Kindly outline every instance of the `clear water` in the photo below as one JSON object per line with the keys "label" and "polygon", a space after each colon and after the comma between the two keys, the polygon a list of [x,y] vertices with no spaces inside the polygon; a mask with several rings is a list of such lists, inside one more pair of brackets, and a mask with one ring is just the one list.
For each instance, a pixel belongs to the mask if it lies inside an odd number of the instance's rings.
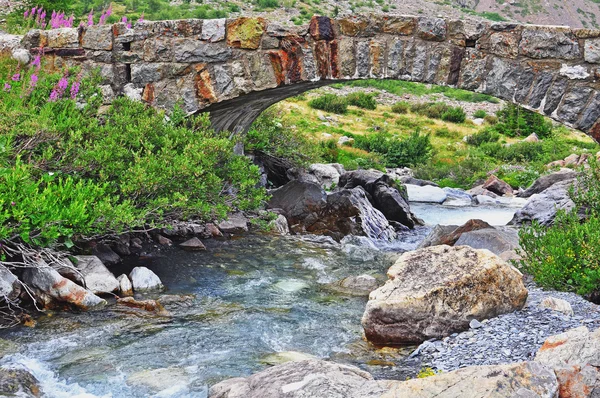
{"label": "clear water", "polygon": [[[42,387],[51,397],[144,397],[152,395],[174,397],[205,397],[208,386],[227,378],[247,375],[265,368],[264,357],[275,352],[295,351],[365,366],[367,361],[380,357],[362,342],[360,321],[367,298],[342,296],[327,288],[326,284],[350,275],[369,273],[381,278],[397,256],[367,247],[310,242],[304,239],[266,236],[249,236],[231,241],[209,241],[207,252],[189,253],[174,249],[146,264],[157,273],[168,288],[169,297],[162,298],[171,316],[161,317],[119,306],[112,306],[102,311],[76,314],[59,313],[39,318],[36,327],[10,330],[0,336],[19,344],[18,353],[5,357],[0,364],[20,364],[30,369],[42,382]],[[394,249],[401,250],[402,242],[396,242]],[[416,244],[407,238],[409,249]]]}
{"label": "clear water", "polygon": [[461,225],[472,219],[480,219],[487,222],[491,225],[496,226],[506,225],[513,217],[518,208],[512,207],[474,206],[455,207],[424,203],[410,203],[411,210],[428,225]]}
{"label": "clear water", "polygon": [[[171,249],[142,263],[157,273],[167,288],[167,296],[159,294],[147,297],[161,300],[170,316],[160,316],[114,304],[101,311],[85,313],[51,313],[40,317],[35,328],[18,328],[1,332],[0,338],[15,344],[14,352],[0,360],[0,365],[26,367],[38,378],[48,397],[206,397],[209,386],[227,378],[248,375],[267,367],[266,356],[277,352],[296,351],[359,366],[378,377],[403,379],[419,370],[420,366],[404,359],[413,348],[376,350],[362,341],[361,318],[367,298],[345,296],[328,289],[327,284],[351,275],[372,274],[383,283],[386,271],[401,252],[414,249],[430,230],[427,226],[401,235],[397,241],[374,244],[359,238],[342,245],[323,238],[297,237],[250,236],[228,241],[207,241],[208,251],[192,253]],[[499,217],[510,218],[504,209],[491,213],[485,210],[473,213],[469,208],[456,209],[418,205],[413,206],[418,215],[430,223],[460,224],[470,218],[481,218],[492,223],[501,221]],[[127,264],[126,269],[138,264]]]}

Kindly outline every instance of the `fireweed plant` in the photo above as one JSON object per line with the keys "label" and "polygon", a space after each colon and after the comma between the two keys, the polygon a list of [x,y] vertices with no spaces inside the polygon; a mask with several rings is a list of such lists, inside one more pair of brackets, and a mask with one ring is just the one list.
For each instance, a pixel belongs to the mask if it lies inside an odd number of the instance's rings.
{"label": "fireweed plant", "polygon": [[119,98],[101,112],[102,99],[99,74],[84,78],[75,68],[51,74],[44,72],[43,57],[38,56],[28,65],[19,65],[9,58],[0,58],[0,118],[0,239],[0,248],[21,242],[40,247],[69,247],[78,240],[103,234],[163,224],[173,219],[218,219],[235,210],[257,209],[266,199],[265,190],[257,188],[260,171],[246,157],[233,155],[233,143],[226,135],[213,132],[206,117],[186,118],[184,112],[176,108],[169,117],[143,103]]}
{"label": "fireweed plant", "polygon": [[[42,6],[37,6],[30,9],[26,9],[23,13],[24,25],[27,29],[49,29],[70,28],[74,27],[75,16],[72,14],[68,16],[65,12],[57,11],[51,11],[49,21],[47,18],[47,13]],[[98,19],[97,25],[104,25],[113,13],[111,4],[108,8],[102,11]],[[79,26],[94,26],[94,10],[92,9],[86,17],[80,18]],[[121,22],[125,23],[127,28],[131,29],[133,21],[126,16],[122,16]],[[144,19],[143,12],[137,21],[141,23]]]}

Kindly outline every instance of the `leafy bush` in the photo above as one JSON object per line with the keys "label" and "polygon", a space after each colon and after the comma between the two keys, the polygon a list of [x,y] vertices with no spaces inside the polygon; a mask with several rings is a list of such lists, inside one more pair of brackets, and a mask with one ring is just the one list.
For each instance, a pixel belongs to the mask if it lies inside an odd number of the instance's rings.
{"label": "leafy bush", "polygon": [[319,97],[309,101],[309,106],[315,109],[317,109],[332,113],[343,114],[347,113],[348,102],[346,98],[338,96],[334,94],[326,94]]}
{"label": "leafy bush", "polygon": [[435,136],[442,138],[457,138],[460,136],[460,132],[452,130],[448,130],[450,129],[444,127],[439,129],[435,131]]}
{"label": "leafy bush", "polygon": [[499,139],[499,134],[491,129],[487,128],[469,136],[468,135],[466,142],[470,145],[479,147],[484,143],[497,142]]}
{"label": "leafy bush", "polygon": [[514,104],[508,103],[504,108],[497,112],[498,122],[495,126],[496,131],[509,137],[522,136],[528,136],[534,132],[541,138],[545,138],[550,136],[552,132],[552,123],[539,114],[522,108]]}
{"label": "leafy bush", "polygon": [[[523,257],[519,264],[521,269],[534,277],[535,281],[543,287],[575,292],[584,295],[598,292],[600,285],[600,247],[597,243],[600,239],[600,205],[597,201],[600,193],[600,168],[596,162],[592,161],[588,170],[584,171],[582,176],[578,180],[578,189],[571,191],[570,195],[576,206],[571,212],[558,211],[553,226],[543,226],[536,222],[529,226],[522,228],[519,234]],[[583,214],[587,215],[583,222],[579,216]]]}
{"label": "leafy bush", "polygon": [[474,118],[480,118],[482,119],[486,117],[487,115],[486,111],[482,109],[478,109],[480,110],[475,111],[473,115]]}
{"label": "leafy bush", "polygon": [[355,147],[371,152],[374,152],[382,156],[387,167],[411,167],[425,162],[430,159],[433,150],[428,133],[422,136],[417,130],[408,137],[404,139],[399,139],[383,132],[372,134],[365,136],[354,136],[355,140]]}
{"label": "leafy bush", "polygon": [[375,95],[362,92],[358,92],[356,93],[352,93],[346,96],[347,103],[350,105],[369,110],[375,110],[377,107],[377,103],[375,99]]}
{"label": "leafy bush", "polygon": [[[38,244],[68,243],[72,237],[125,229],[161,222],[173,217],[224,217],[229,210],[256,208],[265,198],[264,190],[256,188],[260,172],[246,158],[232,154],[234,142],[226,135],[213,133],[206,116],[185,120],[183,111],[175,110],[167,122],[164,114],[141,103],[122,98],[115,100],[106,113],[97,115],[101,100],[96,78],[81,80],[79,92],[71,88],[71,94],[86,105],[79,106],[69,97],[53,100],[49,93],[56,89],[58,80],[68,79],[75,88],[78,71],[63,71],[59,74],[43,75],[37,71],[21,69],[20,78],[9,81],[10,89],[0,91],[0,173],[3,183],[0,189],[0,241],[17,237],[27,242]],[[15,68],[11,61],[0,58],[0,72]],[[39,73],[38,86],[32,87],[32,73]]]}
{"label": "leafy bush", "polygon": [[490,125],[494,125],[498,123],[498,117],[491,115],[486,115],[484,118],[485,123],[489,124]]}
{"label": "leafy bush", "polygon": [[428,103],[415,103],[411,105],[411,111],[414,113],[436,119],[441,119],[443,114],[451,108],[447,104],[439,102],[430,102]]}
{"label": "leafy bush", "polygon": [[277,8],[280,6],[278,0],[254,0],[255,3],[260,9]]}
{"label": "leafy bush", "polygon": [[442,120],[454,123],[462,123],[466,120],[466,115],[464,111],[461,107],[454,107],[450,108],[441,115]]}
{"label": "leafy bush", "polygon": [[493,164],[486,158],[475,154],[470,154],[462,160],[450,159],[440,159],[422,164],[413,170],[416,178],[434,181],[443,187],[449,187],[466,189],[470,189],[476,181],[487,178],[487,172],[493,168]]}
{"label": "leafy bush", "polygon": [[410,108],[410,104],[406,101],[401,101],[396,103],[391,107],[392,112],[399,114],[407,114]]}

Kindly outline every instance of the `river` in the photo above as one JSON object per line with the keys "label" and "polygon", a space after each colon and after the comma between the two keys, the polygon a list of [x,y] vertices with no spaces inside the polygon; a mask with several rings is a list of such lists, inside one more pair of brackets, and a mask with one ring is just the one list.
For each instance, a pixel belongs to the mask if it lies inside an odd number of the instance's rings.
{"label": "river", "polygon": [[[265,235],[250,235],[226,241],[206,240],[208,251],[191,253],[172,248],[142,262],[157,273],[167,288],[167,292],[148,296],[161,300],[169,314],[158,315],[113,304],[100,311],[85,313],[48,313],[37,318],[36,328],[19,327],[0,333],[0,349],[9,353],[0,360],[0,365],[24,366],[40,380],[42,390],[51,398],[76,397],[206,397],[210,385],[227,378],[249,375],[279,361],[276,353],[294,351],[357,365],[379,377],[405,378],[419,370],[417,365],[403,360],[413,348],[376,350],[362,341],[360,321],[367,298],[341,295],[327,285],[350,275],[371,274],[383,283],[386,271],[402,251],[413,250],[429,231],[429,226],[399,236],[396,242],[358,245],[355,240],[340,244],[317,237],[276,237]],[[499,226],[509,221],[516,208],[449,207],[414,204],[413,209],[418,216],[430,222],[459,224],[475,216]],[[126,270],[139,264],[133,262],[125,264]]]}

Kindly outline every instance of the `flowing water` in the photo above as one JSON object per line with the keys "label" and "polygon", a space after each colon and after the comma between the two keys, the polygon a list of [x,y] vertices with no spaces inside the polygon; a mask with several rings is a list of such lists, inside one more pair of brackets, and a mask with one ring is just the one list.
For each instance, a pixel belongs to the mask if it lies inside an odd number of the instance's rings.
{"label": "flowing water", "polygon": [[[403,378],[419,369],[402,360],[412,348],[397,350],[377,350],[362,341],[360,321],[367,298],[341,295],[329,288],[328,284],[350,275],[371,274],[383,283],[386,271],[401,252],[414,249],[430,228],[423,227],[400,236],[396,242],[375,245],[362,239],[351,239],[341,245],[323,238],[280,237],[252,235],[229,241],[207,241],[208,251],[191,253],[172,248],[143,263],[157,273],[167,288],[167,293],[148,296],[160,300],[169,314],[156,314],[112,304],[102,311],[83,313],[50,313],[39,317],[35,328],[22,327],[2,332],[0,348],[12,353],[0,360],[0,365],[27,367],[39,380],[48,397],[207,397],[208,386],[227,378],[249,375],[277,361],[276,352],[295,351],[360,366],[378,377]],[[506,209],[510,219],[515,209]],[[484,211],[478,218],[487,218]]]}

